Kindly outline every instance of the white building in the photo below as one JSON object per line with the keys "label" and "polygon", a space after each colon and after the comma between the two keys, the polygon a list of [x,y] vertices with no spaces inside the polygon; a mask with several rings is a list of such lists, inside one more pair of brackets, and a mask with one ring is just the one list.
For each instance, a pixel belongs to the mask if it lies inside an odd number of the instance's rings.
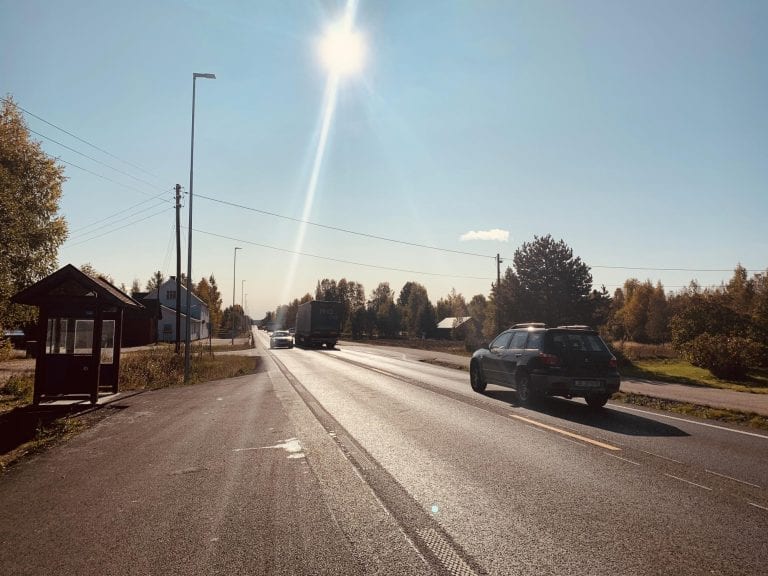
{"label": "white building", "polygon": [[[159,287],[159,296],[161,316],[158,322],[158,337],[160,341],[172,342],[176,340],[176,294],[177,286],[175,277],[171,277]],[[209,337],[210,323],[210,315],[208,305],[195,295],[191,293],[190,308],[190,325],[191,333],[190,340],[204,339]],[[186,340],[186,316],[187,296],[188,292],[185,286],[181,283],[180,311],[180,340]],[[158,299],[158,290],[153,290],[144,299]]]}

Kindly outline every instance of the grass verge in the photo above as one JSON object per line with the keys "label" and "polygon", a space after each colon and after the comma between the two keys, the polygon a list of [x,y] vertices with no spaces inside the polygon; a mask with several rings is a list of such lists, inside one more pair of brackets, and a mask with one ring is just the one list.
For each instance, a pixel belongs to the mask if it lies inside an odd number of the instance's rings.
{"label": "grass verge", "polygon": [[764,430],[768,430],[768,418],[759,414],[716,408],[695,404],[663,399],[632,393],[619,392],[611,397],[612,401],[655,409],[708,420],[712,420]]}
{"label": "grass verge", "polygon": [[630,364],[621,366],[620,371],[623,377],[634,378],[641,378],[689,385],[731,390],[742,392],[764,394],[768,393],[768,370],[752,370],[749,375],[749,379],[745,381],[738,381],[722,380],[714,377],[708,370],[696,367],[687,362],[677,359],[648,359],[646,360],[637,360]]}

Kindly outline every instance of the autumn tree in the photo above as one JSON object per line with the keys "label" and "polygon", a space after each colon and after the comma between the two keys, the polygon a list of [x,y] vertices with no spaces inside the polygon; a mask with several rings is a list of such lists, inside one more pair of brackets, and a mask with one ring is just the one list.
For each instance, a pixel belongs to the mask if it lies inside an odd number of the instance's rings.
{"label": "autumn tree", "polygon": [[210,275],[207,280],[204,276],[194,288],[193,292],[208,306],[211,326],[211,331],[215,332],[219,330],[221,326],[222,316],[222,309],[221,311],[222,299],[221,294],[218,289],[214,275]]}
{"label": "autumn tree", "polygon": [[80,266],[80,270],[84,273],[93,278],[99,279],[103,279],[110,283],[114,282],[113,278],[109,275],[96,269],[91,263],[85,263]]}
{"label": "autumn tree", "polygon": [[53,272],[56,266],[57,251],[68,235],[64,218],[59,215],[59,204],[65,179],[63,167],[43,151],[40,143],[32,140],[21,112],[10,97],[4,100],[0,113],[0,249],[0,326],[10,326],[32,321],[35,316],[34,308],[9,303],[11,296]]}
{"label": "autumn tree", "polygon": [[435,307],[437,319],[439,321],[447,317],[453,317],[462,318],[468,316],[466,299],[461,294],[456,292],[455,288],[452,288],[450,293],[445,297],[438,300]]}
{"label": "autumn tree", "polygon": [[151,276],[146,285],[146,291],[151,292],[154,290],[159,290],[159,287],[165,282],[165,278],[162,272],[158,270]]}
{"label": "autumn tree", "polygon": [[139,280],[135,278],[132,283],[130,291],[130,296],[134,297],[142,291],[141,289]]}

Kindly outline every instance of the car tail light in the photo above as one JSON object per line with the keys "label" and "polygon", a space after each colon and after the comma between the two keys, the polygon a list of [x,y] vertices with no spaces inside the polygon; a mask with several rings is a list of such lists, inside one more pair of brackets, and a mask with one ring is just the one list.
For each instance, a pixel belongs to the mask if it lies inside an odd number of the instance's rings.
{"label": "car tail light", "polygon": [[557,366],[560,364],[560,360],[558,356],[552,354],[540,353],[539,358],[542,364],[549,366]]}
{"label": "car tail light", "polygon": [[618,365],[617,360],[615,357],[611,357],[611,358],[609,361],[609,367],[616,369]]}

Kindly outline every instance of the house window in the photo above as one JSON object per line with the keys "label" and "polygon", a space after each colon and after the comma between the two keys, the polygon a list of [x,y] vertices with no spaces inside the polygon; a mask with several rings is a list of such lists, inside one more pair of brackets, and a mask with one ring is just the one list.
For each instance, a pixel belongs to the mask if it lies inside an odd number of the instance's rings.
{"label": "house window", "polygon": [[175,300],[176,298],[176,290],[167,290],[166,293],[166,298],[169,300]]}

